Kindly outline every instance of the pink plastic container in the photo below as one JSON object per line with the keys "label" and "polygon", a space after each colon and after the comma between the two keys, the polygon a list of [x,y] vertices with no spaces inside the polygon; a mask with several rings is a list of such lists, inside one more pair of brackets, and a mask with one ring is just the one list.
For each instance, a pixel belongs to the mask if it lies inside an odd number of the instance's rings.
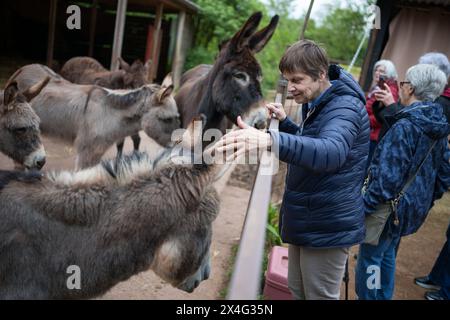
{"label": "pink plastic container", "polygon": [[272,248],[269,258],[268,269],[266,272],[266,277],[263,295],[265,300],[291,300],[293,299],[289,289],[288,288],[287,278],[288,272],[288,249],[280,246],[276,246]]}

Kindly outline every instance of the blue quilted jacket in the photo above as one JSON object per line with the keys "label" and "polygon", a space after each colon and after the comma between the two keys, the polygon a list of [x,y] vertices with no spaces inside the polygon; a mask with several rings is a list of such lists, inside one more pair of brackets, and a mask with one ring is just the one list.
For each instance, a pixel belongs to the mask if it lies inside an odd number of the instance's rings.
{"label": "blue quilted jacket", "polygon": [[374,212],[378,204],[396,198],[408,179],[418,168],[434,140],[438,141],[434,148],[415,178],[398,204],[399,226],[393,226],[391,218],[392,230],[399,232],[401,236],[412,234],[421,226],[434,202],[450,187],[450,166],[449,161],[450,151],[448,147],[446,138],[449,133],[449,126],[443,113],[442,106],[432,102],[416,102],[403,109],[395,115],[396,121],[379,143],[376,149],[369,169],[370,179],[364,199],[366,215]]}
{"label": "blue quilted jacket", "polygon": [[329,77],[333,85],[325,92],[306,118],[306,111],[310,106],[304,105],[304,121],[300,127],[288,118],[280,123],[279,132],[270,130],[274,143],[274,147],[278,148],[280,160],[288,163],[288,171],[286,179],[286,186],[280,216],[280,228],[282,240],[286,243],[302,246],[322,248],[341,247],[348,247],[363,241],[365,235],[363,202],[361,191],[364,178],[369,145],[369,121],[365,106],[365,98],[362,91],[351,75],[338,66],[332,65],[329,70]]}

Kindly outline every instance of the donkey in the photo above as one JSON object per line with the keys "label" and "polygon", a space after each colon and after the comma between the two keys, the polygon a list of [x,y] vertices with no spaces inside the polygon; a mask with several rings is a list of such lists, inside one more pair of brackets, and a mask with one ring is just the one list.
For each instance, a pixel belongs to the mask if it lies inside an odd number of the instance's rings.
{"label": "donkey", "polygon": [[[95,59],[88,57],[75,57],[66,62],[60,72],[63,77],[73,83],[80,84],[92,84],[111,89],[135,89],[143,86],[148,83],[148,74],[152,60],[148,60],[144,65],[140,60],[135,60],[131,66],[121,58],[118,57],[120,70],[114,71],[110,71],[105,68]],[[139,150],[140,138],[138,133],[131,137],[134,146],[134,150]],[[124,139],[117,144],[118,153],[122,154],[124,143]]]}
{"label": "donkey", "polygon": [[112,89],[134,89],[142,86],[148,83],[148,74],[151,62],[149,59],[144,65],[140,60],[135,60],[131,66],[121,58],[119,58],[119,63],[120,69],[116,71],[110,71],[105,68],[96,60],[90,57],[74,57],[66,62],[59,73],[68,81],[79,84],[93,84]]}
{"label": "donkey", "polygon": [[[118,159],[118,164],[113,160],[103,162],[95,167],[76,172],[48,173],[42,176],[35,173],[0,172],[0,256],[0,299],[87,299],[103,294],[113,286],[137,273],[150,269],[173,286],[190,293],[202,282],[209,277],[209,251],[211,242],[212,224],[219,212],[219,197],[212,184],[217,179],[218,165],[179,163],[167,161],[172,158],[172,153],[166,151],[153,162],[144,154],[136,153]],[[68,271],[79,269],[81,278],[78,289],[68,289]],[[190,139],[183,138],[181,145],[189,144]]]}
{"label": "donkey", "polygon": [[179,116],[175,101],[171,94],[174,86],[164,87],[157,85],[146,85],[140,88],[132,90],[112,90],[92,85],[79,85],[70,83],[57,75],[45,66],[35,64],[22,67],[21,71],[16,80],[20,88],[34,83],[38,77],[47,74],[52,74],[52,79],[40,95],[30,103],[42,121],[40,127],[43,134],[62,139],[66,142],[75,144],[77,151],[77,168],[86,168],[97,164],[110,145],[130,135],[137,134],[141,128],[160,145],[165,146],[171,144],[171,135],[173,130],[179,128]]}
{"label": "donkey", "polygon": [[29,101],[39,94],[49,81],[49,76],[41,81],[25,90],[20,91],[15,79],[19,73],[16,72],[7,83],[4,91],[0,91],[0,151],[14,160],[16,169],[35,169],[39,170],[45,165],[45,151],[40,139],[40,133],[39,126],[40,120],[29,104]]}
{"label": "donkey", "polygon": [[266,113],[261,111],[262,94],[260,84],[262,77],[261,68],[254,56],[258,52],[262,50],[271,38],[276,28],[279,19],[277,15],[272,18],[269,25],[258,32],[256,31],[262,17],[262,13],[258,12],[251,16],[242,28],[228,41],[222,44],[220,51],[213,66],[200,65],[186,72],[182,77],[179,90],[175,97],[182,121],[182,126],[186,127],[195,115],[202,113],[206,115],[207,119],[205,130],[212,128],[220,129],[223,133],[235,123],[240,114],[245,120],[247,115],[255,112],[261,116],[253,117],[253,122],[249,124],[258,127],[264,127],[266,123]]}

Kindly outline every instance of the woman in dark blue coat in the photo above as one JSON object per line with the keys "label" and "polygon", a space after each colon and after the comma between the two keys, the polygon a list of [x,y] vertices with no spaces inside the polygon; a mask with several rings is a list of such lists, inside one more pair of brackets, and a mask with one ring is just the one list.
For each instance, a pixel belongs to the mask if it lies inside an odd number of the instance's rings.
{"label": "woman in dark blue coat", "polygon": [[297,103],[303,103],[304,120],[300,126],[287,117],[281,105],[269,104],[268,109],[281,121],[279,131],[262,132],[248,127],[238,119],[239,126],[243,129],[227,135],[217,144],[216,153],[233,150],[240,155],[244,150],[271,145],[280,160],[289,164],[286,180],[286,185],[280,217],[281,240],[289,244],[288,284],[293,296],[298,299],[339,299],[339,295],[349,247],[361,243],[364,238],[364,218],[363,201],[361,193],[369,147],[369,121],[365,106],[365,97],[359,86],[351,75],[338,66],[329,66],[325,51],[312,41],[305,40],[293,44],[285,53],[280,63],[280,70],[289,82],[288,89]]}

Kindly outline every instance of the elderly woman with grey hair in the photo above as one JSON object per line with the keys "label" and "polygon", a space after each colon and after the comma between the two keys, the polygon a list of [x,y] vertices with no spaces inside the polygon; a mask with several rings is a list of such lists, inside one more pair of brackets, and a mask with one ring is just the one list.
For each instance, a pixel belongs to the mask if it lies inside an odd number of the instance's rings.
{"label": "elderly woman with grey hair", "polygon": [[448,59],[446,55],[441,53],[435,52],[431,52],[424,55],[419,59],[419,63],[424,64],[432,64],[437,66],[440,70],[444,72],[447,78],[447,83],[446,87],[444,91],[436,100],[437,103],[441,104],[444,110],[448,123],[450,123],[450,88],[448,85],[450,74],[450,64]]}
{"label": "elderly woman with grey hair", "polygon": [[370,162],[379,139],[380,131],[382,127],[383,121],[382,115],[386,106],[382,101],[378,100],[378,93],[388,90],[392,94],[394,101],[398,100],[397,70],[391,60],[380,60],[375,63],[373,70],[373,79],[371,88],[369,93],[366,97],[366,109],[368,113],[370,122],[370,142],[368,159],[367,164],[367,169]]}
{"label": "elderly woman with grey hair", "polygon": [[397,120],[376,147],[365,186],[364,201],[366,217],[373,214],[378,215],[382,211],[390,213],[385,225],[378,230],[382,231],[379,240],[361,244],[356,269],[356,293],[360,299],[391,299],[393,294],[395,269],[396,247],[402,237],[416,232],[424,221],[435,200],[440,198],[450,186],[450,153],[446,138],[449,133],[449,127],[440,105],[433,102],[442,92],[447,83],[447,76],[434,65],[418,64],[407,70],[405,81],[400,82],[400,95],[404,108],[396,114]]}

